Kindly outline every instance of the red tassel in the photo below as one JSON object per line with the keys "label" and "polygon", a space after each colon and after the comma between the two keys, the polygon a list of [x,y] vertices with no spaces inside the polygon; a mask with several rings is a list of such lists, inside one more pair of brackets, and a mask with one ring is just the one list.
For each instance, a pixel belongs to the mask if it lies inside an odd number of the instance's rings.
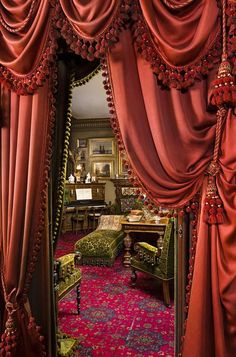
{"label": "red tassel", "polygon": [[223,222],[223,215],[224,211],[223,207],[223,203],[221,199],[218,194],[217,189],[215,182],[215,177],[214,177],[210,175],[208,179],[207,195],[206,195],[204,207],[204,221],[209,224],[211,225],[216,224],[222,224]]}
{"label": "red tassel", "polygon": [[231,74],[231,68],[230,63],[226,60],[228,59],[224,58],[221,63],[219,69],[217,77],[212,83],[210,94],[209,99],[210,97],[210,104],[219,106],[225,104],[233,105],[235,104],[236,94],[236,86],[234,82],[234,78]]}
{"label": "red tassel", "polygon": [[5,331],[2,335],[1,338],[0,351],[0,355],[2,356],[6,356],[11,357],[16,352],[17,342],[17,338],[18,338],[14,321],[11,315],[10,314],[6,322],[6,327]]}
{"label": "red tassel", "polygon": [[216,216],[217,222],[218,224],[222,224],[223,222],[223,217],[222,213],[217,213]]}
{"label": "red tassel", "polygon": [[209,216],[208,223],[212,225],[214,224],[217,224],[218,222],[217,223],[217,218],[215,214],[212,214]]}

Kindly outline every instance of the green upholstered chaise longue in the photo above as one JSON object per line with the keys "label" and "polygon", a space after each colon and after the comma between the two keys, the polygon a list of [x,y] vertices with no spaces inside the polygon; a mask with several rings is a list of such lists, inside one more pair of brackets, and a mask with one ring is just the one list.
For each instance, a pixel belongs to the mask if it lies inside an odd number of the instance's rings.
{"label": "green upholstered chaise longue", "polygon": [[80,264],[89,265],[93,265],[112,266],[117,256],[121,250],[123,246],[123,242],[124,234],[121,228],[120,220],[124,217],[121,215],[101,215],[97,229],[87,235],[76,242],[75,247],[75,252],[81,255]]}

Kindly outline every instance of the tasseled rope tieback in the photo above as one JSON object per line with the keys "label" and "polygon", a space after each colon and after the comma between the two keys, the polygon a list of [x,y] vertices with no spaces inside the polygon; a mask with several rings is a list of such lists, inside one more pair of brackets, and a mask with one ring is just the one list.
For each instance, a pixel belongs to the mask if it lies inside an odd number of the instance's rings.
{"label": "tasseled rope tieback", "polygon": [[222,0],[222,32],[223,48],[222,61],[219,67],[217,79],[213,81],[210,93],[210,103],[218,108],[216,116],[217,118],[215,140],[215,144],[213,158],[206,171],[208,178],[207,195],[206,193],[204,212],[206,222],[210,224],[219,224],[223,222],[223,214],[224,212],[223,203],[218,193],[216,182],[216,177],[219,173],[220,169],[219,160],[220,144],[223,130],[223,125],[227,115],[227,107],[235,104],[236,98],[236,87],[234,82],[234,78],[231,73],[231,67],[227,57],[226,30],[226,0]]}
{"label": "tasseled rope tieback", "polygon": [[226,117],[227,111],[225,107],[221,106],[218,110],[216,116],[217,116],[216,131],[216,135],[214,151],[213,158],[208,167],[206,171],[208,175],[208,181],[207,192],[205,200],[205,205],[204,209],[205,221],[210,224],[218,224],[223,223],[223,204],[218,192],[216,185],[216,177],[220,170],[220,166],[218,161],[219,155],[220,144],[222,132],[222,128]]}
{"label": "tasseled rope tieback", "polygon": [[226,24],[226,0],[222,0],[222,38],[223,44],[222,59],[221,63],[219,67],[217,78],[212,83],[209,99],[211,104],[218,107],[225,104],[230,105],[235,105],[236,99],[236,86],[234,82],[234,77],[231,73],[231,66],[228,60],[227,47]]}
{"label": "tasseled rope tieback", "polygon": [[13,289],[11,293],[7,296],[4,280],[2,271],[1,273],[1,277],[3,290],[6,303],[6,305],[5,305],[8,315],[7,320],[5,324],[5,330],[1,337],[0,348],[0,355],[2,356],[11,357],[16,351],[18,336],[17,327],[14,320],[14,313],[19,309],[19,305],[17,303],[13,303],[12,304],[11,299],[14,294],[16,290],[17,289]]}

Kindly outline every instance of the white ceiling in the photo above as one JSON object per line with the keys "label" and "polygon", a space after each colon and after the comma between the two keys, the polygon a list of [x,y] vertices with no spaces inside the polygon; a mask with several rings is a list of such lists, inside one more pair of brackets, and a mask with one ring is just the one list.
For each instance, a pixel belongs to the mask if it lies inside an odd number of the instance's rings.
{"label": "white ceiling", "polygon": [[84,85],[77,87],[73,88],[72,95],[72,116],[77,119],[82,118],[80,119],[93,118],[109,118],[109,112],[106,99],[106,95],[105,90],[103,86],[103,78],[100,70],[100,72],[94,76],[91,80]]}

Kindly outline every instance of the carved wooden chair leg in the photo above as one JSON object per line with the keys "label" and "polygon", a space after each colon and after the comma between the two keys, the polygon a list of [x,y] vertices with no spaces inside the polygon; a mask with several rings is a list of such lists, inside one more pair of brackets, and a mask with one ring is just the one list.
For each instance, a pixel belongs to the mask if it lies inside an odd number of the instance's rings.
{"label": "carved wooden chair leg", "polygon": [[79,283],[76,288],[77,298],[77,311],[79,315],[80,313],[80,283]]}
{"label": "carved wooden chair leg", "polygon": [[163,290],[164,302],[167,307],[170,307],[170,296],[169,281],[163,281]]}
{"label": "carved wooden chair leg", "polygon": [[137,273],[136,273],[135,269],[132,269],[131,280],[131,284],[133,288],[136,284],[137,277]]}

